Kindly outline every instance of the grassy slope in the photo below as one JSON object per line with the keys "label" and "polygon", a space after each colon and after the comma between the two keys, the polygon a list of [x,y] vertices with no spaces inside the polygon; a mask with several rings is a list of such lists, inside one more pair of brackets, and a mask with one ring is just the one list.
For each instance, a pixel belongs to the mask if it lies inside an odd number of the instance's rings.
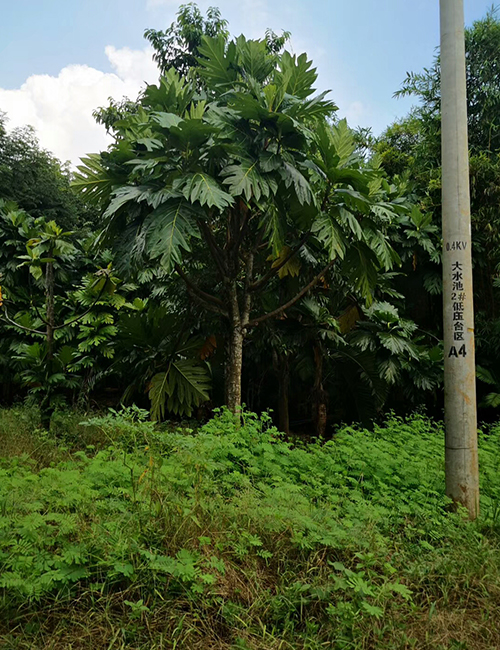
{"label": "grassy slope", "polygon": [[449,514],[443,492],[443,436],[441,427],[418,415],[407,421],[392,419],[373,432],[345,427],[331,443],[290,446],[264,421],[248,415],[238,431],[226,412],[197,432],[157,432],[149,423],[111,416],[81,427],[77,416],[60,417],[56,423],[59,440],[35,430],[33,416],[27,411],[2,411],[0,421],[0,648],[57,649],[275,649],[366,648],[489,649],[500,648],[500,561],[498,509],[500,502],[500,426],[481,437],[482,519],[469,525],[459,515]]}

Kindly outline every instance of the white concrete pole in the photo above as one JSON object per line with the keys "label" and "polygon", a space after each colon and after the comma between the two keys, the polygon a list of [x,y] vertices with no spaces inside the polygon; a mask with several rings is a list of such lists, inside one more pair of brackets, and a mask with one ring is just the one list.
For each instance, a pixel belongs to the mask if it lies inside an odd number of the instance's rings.
{"label": "white concrete pole", "polygon": [[479,515],[479,482],[477,444],[477,425],[475,379],[474,329],[472,273],[466,90],[463,0],[440,0],[441,48],[442,177],[443,272],[445,407],[445,423],[446,435],[445,452],[446,474],[446,492],[454,501],[465,505],[472,520]]}

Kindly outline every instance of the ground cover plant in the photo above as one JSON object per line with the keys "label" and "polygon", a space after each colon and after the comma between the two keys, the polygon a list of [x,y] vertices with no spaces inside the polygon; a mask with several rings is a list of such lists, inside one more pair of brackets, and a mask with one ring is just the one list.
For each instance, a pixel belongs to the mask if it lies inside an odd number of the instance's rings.
{"label": "ground cover plant", "polygon": [[99,417],[55,414],[55,434],[37,429],[36,411],[2,411],[0,415],[0,648],[149,648],[260,649],[379,648],[488,649],[500,647],[499,459],[500,425],[481,434],[482,516],[472,525],[459,513],[451,513],[444,491],[442,426],[419,414],[406,419],[392,417],[372,430],[343,426],[329,442],[290,443],[270,423],[269,417],[246,413],[239,427],[231,413],[223,411],[195,432],[186,427],[168,430],[145,420],[147,413],[135,408]]}

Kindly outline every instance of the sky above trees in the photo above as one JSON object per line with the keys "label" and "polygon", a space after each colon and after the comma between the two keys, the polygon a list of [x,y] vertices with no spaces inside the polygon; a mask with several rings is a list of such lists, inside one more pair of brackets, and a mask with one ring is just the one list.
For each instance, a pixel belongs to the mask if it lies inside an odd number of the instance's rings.
{"label": "sky above trees", "polygon": [[[10,128],[30,123],[35,127],[42,145],[62,159],[76,164],[81,155],[104,148],[109,143],[102,127],[93,123],[92,110],[105,104],[109,96],[119,99],[123,96],[135,97],[144,82],[154,83],[157,73],[142,34],[146,28],[164,29],[173,21],[180,3],[172,0],[87,0],[80,2],[73,0],[22,0],[2,7],[2,38],[0,44],[0,110],[7,113]],[[398,117],[404,115],[411,105],[412,99],[397,100],[392,97],[409,70],[418,71],[431,64],[439,41],[439,0],[420,0],[414,3],[397,0],[360,0],[350,3],[328,0],[311,3],[300,0],[223,0],[208,2],[201,0],[198,4],[203,11],[211,4],[219,7],[233,34],[243,33],[248,37],[260,37],[268,27],[279,33],[284,29],[292,32],[290,47],[296,54],[306,50],[319,70],[318,90],[332,89],[331,97],[339,107],[339,115],[347,118],[351,125],[371,127],[376,135]],[[465,0],[466,25],[482,17],[491,6],[491,0]]]}

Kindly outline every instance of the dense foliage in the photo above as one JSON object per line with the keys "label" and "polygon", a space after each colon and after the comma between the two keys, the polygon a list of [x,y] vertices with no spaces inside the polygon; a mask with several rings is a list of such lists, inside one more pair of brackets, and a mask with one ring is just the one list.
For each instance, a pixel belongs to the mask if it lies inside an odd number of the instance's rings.
{"label": "dense foliage", "polygon": [[[402,92],[417,94],[422,102],[405,121],[391,126],[381,140],[366,142],[337,117],[335,103],[314,89],[316,73],[306,55],[295,56],[286,51],[288,35],[267,34],[262,40],[232,39],[218,10],[210,9],[205,18],[194,4],[182,6],[175,21],[165,32],[147,30],[161,73],[158,84],[146,86],[139,97],[97,111],[96,116],[115,138],[108,151],[89,155],[72,175],[73,194],[69,189],[69,172],[39,147],[31,130],[0,131],[0,277],[2,308],[0,358],[3,403],[26,397],[42,405],[45,426],[58,403],[137,404],[149,408],[154,419],[208,414],[213,406],[227,404],[235,411],[243,401],[256,411],[273,407],[281,431],[313,430],[323,436],[336,421],[374,420],[388,407],[402,412],[421,404],[441,412],[441,329],[439,115],[439,62],[425,73],[409,75]],[[496,311],[498,285],[496,116],[495,46],[500,29],[493,13],[467,31],[469,97],[471,104],[471,163],[478,354],[485,405],[498,406],[500,391],[496,354],[500,323]]]}
{"label": "dense foliage", "polygon": [[481,436],[482,518],[476,525],[466,524],[461,516],[450,513],[443,492],[443,428],[418,415],[405,421],[393,417],[372,432],[354,427],[340,428],[334,440],[293,446],[264,418],[245,412],[241,427],[227,410],[198,430],[158,430],[137,408],[78,423],[74,416],[57,416],[58,441],[34,430],[29,412],[2,412],[0,419],[0,444],[6,456],[0,463],[0,537],[1,641],[11,648],[61,647],[108,648],[114,637],[124,648],[169,648],[174,640],[177,648],[360,648],[495,648],[500,642],[498,598],[500,476],[497,451],[500,440],[498,425]]}
{"label": "dense foliage", "polygon": [[7,131],[8,121],[0,109],[0,199],[17,203],[19,207],[26,211],[34,218],[43,217],[48,220],[54,220],[66,229],[76,229],[95,217],[95,213],[88,208],[70,188],[71,175],[69,169],[48,152],[40,148],[33,127],[28,127]]}
{"label": "dense foliage", "polygon": [[[496,371],[500,362],[499,345],[500,321],[498,315],[500,256],[500,239],[498,213],[499,198],[500,112],[500,21],[495,10],[491,10],[485,18],[474,23],[465,33],[470,169],[471,208],[474,278],[474,306],[476,314],[476,340],[480,399],[484,399],[484,405],[499,405],[499,386]],[[441,219],[440,120],[440,64],[438,56],[432,67],[420,73],[410,73],[398,94],[416,96],[420,103],[406,119],[391,126],[374,146],[390,179],[403,175],[412,179],[414,192],[423,212],[427,214],[438,228],[431,237],[436,243],[439,236]],[[440,336],[440,288],[438,260],[420,254],[414,261],[413,301],[409,303],[411,316],[420,324]]]}
{"label": "dense foliage", "polygon": [[[30,190],[18,197],[13,176],[6,176],[2,190],[0,280],[3,295],[2,356],[4,402],[26,395],[41,404],[46,427],[54,408],[63,401],[150,404],[153,419],[192,414],[208,401],[238,408],[242,400],[256,408],[276,407],[281,430],[288,431],[310,421],[321,436],[333,420],[360,418],[367,421],[381,411],[394,385],[393,401],[422,401],[423,394],[434,394],[440,383],[440,351],[432,338],[418,329],[406,313],[404,293],[396,287],[398,267],[420,247],[435,260],[432,223],[416,206],[405,181],[387,182],[377,160],[366,160],[346,122],[335,118],[335,104],[313,89],[317,74],[305,54],[294,57],[285,50],[287,33],[280,37],[269,31],[263,40],[230,39],[225,22],[214,8],[204,20],[195,5],[185,5],[167,32],[147,31],[163,73],[158,84],[148,86],[136,100],[112,105],[95,113],[116,140],[107,152],[89,155],[73,176],[74,205],[84,205],[88,223],[68,205],[63,216],[53,191],[66,201],[67,177],[48,154],[39,150],[31,130],[3,136],[6,154],[17,146],[17,159],[52,178],[45,194],[39,192],[40,176],[24,176]],[[27,199],[32,194],[43,196],[43,210],[34,209]],[[90,228],[98,216],[101,229]]]}

